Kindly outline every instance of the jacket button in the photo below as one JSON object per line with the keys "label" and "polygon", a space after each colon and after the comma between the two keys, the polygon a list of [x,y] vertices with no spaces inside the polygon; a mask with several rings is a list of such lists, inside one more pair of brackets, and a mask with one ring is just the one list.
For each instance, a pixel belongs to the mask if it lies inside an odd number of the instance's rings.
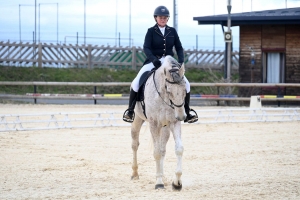
{"label": "jacket button", "polygon": [[165,44],[164,43],[164,45],[165,45]]}
{"label": "jacket button", "polygon": [[165,54],[162,55],[165,56]]}

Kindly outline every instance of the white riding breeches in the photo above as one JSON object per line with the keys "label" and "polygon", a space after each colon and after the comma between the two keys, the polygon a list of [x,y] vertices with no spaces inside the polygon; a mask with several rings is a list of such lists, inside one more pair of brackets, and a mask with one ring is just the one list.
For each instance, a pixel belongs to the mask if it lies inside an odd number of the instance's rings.
{"label": "white riding breeches", "polygon": [[[135,78],[132,82],[131,84],[131,88],[136,92],[138,92],[139,86],[139,82],[141,77],[144,72],[149,71],[150,71],[155,67],[152,62],[151,62],[147,64],[142,67],[139,72]],[[184,79],[186,83],[186,90],[188,94],[190,91],[190,84],[186,77],[184,75]],[[159,59],[162,63],[164,62],[164,58],[166,57],[163,57]]]}

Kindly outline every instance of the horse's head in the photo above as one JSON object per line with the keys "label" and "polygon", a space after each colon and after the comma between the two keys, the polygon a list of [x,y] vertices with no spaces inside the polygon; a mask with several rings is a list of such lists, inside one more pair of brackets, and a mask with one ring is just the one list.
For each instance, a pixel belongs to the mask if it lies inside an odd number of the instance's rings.
{"label": "horse's head", "polygon": [[164,73],[165,77],[165,81],[164,88],[168,97],[170,101],[170,105],[175,111],[175,118],[180,121],[183,121],[186,117],[184,106],[186,93],[186,89],[184,77],[185,68],[183,63],[180,67],[180,65],[175,59],[170,56],[167,56],[163,64]]}

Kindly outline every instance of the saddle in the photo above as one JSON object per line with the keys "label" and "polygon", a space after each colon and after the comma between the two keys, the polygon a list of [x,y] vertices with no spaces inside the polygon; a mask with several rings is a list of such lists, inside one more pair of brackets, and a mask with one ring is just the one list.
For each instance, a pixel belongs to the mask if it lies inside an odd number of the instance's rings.
{"label": "saddle", "polygon": [[139,88],[136,100],[137,101],[141,102],[142,107],[143,111],[144,114],[147,119],[146,112],[146,110],[144,100],[144,94],[146,82],[150,76],[154,73],[155,69],[152,69],[154,70],[144,72],[141,77],[139,81]]}

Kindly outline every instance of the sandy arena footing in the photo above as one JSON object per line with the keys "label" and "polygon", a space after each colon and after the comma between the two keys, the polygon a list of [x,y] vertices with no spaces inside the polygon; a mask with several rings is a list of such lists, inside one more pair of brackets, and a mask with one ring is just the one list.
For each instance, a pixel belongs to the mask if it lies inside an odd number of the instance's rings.
{"label": "sandy arena footing", "polygon": [[[148,126],[142,127],[138,157],[139,170],[140,176],[139,180],[130,180],[132,157],[130,127],[113,127],[49,130],[0,132],[0,199],[157,199],[288,199],[300,199],[300,193],[300,121],[288,122],[231,123],[209,124],[183,124],[182,129],[182,138],[184,147],[183,162],[183,188],[181,192],[173,192],[171,183],[176,165],[176,158],[174,150],[174,141],[171,136],[168,143],[164,168],[166,189],[162,190],[155,190],[155,164],[150,145],[150,134]],[[64,105],[0,104],[0,114],[26,114],[34,112],[89,112],[97,110],[102,111],[106,110],[121,111],[125,110],[126,106],[76,105]],[[207,109],[198,107],[192,109]]]}

